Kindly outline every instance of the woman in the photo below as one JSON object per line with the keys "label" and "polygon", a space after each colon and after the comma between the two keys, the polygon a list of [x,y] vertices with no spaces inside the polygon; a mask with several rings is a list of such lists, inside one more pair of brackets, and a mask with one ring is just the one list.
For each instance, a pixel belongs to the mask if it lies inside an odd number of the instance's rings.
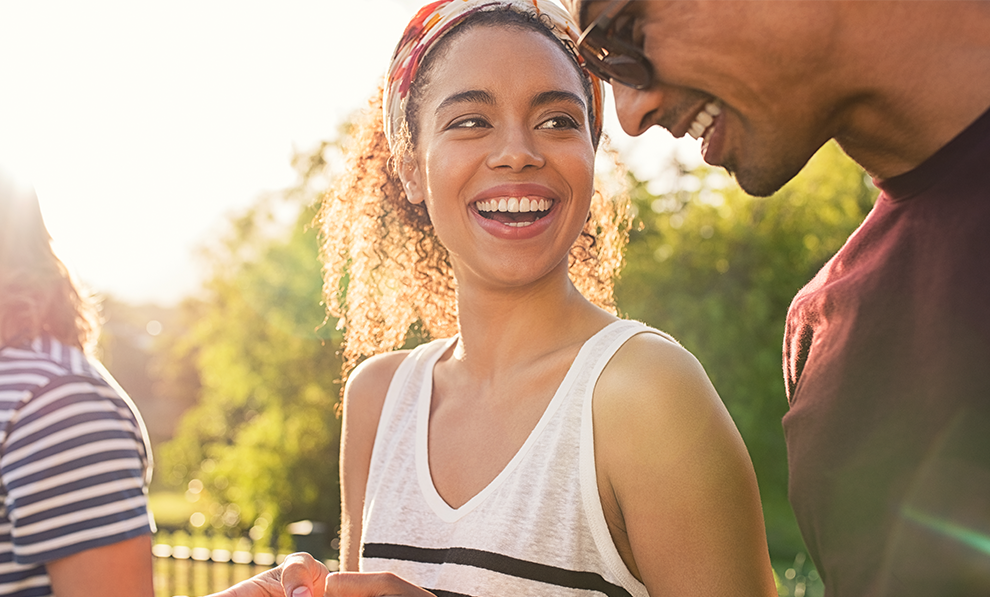
{"label": "woman", "polygon": [[151,542],[152,525],[147,507],[147,486],[150,475],[150,452],[142,422],[134,406],[98,362],[87,357],[98,330],[94,307],[80,291],[53,250],[34,192],[0,168],[0,501],[0,596],[90,596],[153,597]]}
{"label": "woman", "polygon": [[[445,0],[425,6],[407,27],[388,72],[381,120],[359,129],[347,175],[325,200],[322,211],[328,304],[345,329],[347,361],[375,352],[348,377],[343,404],[341,573],[328,576],[304,558],[294,557],[268,578],[274,588],[279,574],[287,595],[535,595],[775,595],[755,477],[744,444],[698,361],[664,333],[615,317],[610,284],[618,265],[623,214],[594,190],[594,158],[601,127],[601,84],[582,68],[572,46],[578,32],[561,9],[539,0]],[[412,324],[441,339],[411,350],[396,350]],[[245,584],[230,595],[252,595]]]}

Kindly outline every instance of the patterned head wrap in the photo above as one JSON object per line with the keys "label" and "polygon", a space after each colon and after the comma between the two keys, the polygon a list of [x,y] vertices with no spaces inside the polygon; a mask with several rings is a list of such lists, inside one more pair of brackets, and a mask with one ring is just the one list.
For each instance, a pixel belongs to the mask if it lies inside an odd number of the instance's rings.
{"label": "patterned head wrap", "polygon": [[597,77],[583,68],[584,61],[576,50],[576,44],[581,32],[568,13],[548,0],[437,0],[422,7],[407,26],[396,48],[387,73],[383,100],[384,130],[393,154],[401,145],[402,133],[406,126],[406,114],[409,92],[423,59],[438,40],[453,29],[467,17],[477,12],[505,9],[537,16],[539,21],[557,38],[581,67],[585,76],[591,80],[592,96],[592,112],[594,116],[593,138],[598,139],[601,133],[602,118],[603,84]]}

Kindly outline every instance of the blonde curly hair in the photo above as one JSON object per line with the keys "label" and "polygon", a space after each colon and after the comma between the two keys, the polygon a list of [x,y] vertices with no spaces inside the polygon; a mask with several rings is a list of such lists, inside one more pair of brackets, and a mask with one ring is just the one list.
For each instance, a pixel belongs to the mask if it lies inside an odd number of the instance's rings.
{"label": "blonde curly hair", "polygon": [[[320,251],[324,266],[324,296],[329,315],[338,318],[338,329],[344,330],[344,376],[363,358],[402,347],[413,330],[424,339],[448,337],[458,333],[456,283],[447,251],[436,235],[425,205],[409,203],[396,171],[398,157],[391,154],[384,131],[382,111],[382,89],[352,126],[345,147],[345,171],[324,195],[316,219],[320,234]],[[625,172],[612,151],[600,149],[599,156],[609,158],[604,178],[596,175],[596,190],[592,199],[588,221],[569,252],[569,275],[577,289],[592,303],[614,314],[614,282],[623,260],[630,219],[629,200],[625,190]],[[601,191],[604,187],[611,191],[607,197]]]}

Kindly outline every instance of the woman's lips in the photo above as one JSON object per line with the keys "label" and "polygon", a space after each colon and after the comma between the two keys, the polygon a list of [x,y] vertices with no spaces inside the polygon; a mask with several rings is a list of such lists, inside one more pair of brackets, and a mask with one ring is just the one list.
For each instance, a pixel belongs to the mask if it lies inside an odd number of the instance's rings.
{"label": "woman's lips", "polygon": [[477,195],[472,207],[478,221],[486,231],[498,237],[514,239],[525,238],[538,234],[545,229],[549,221],[547,217],[551,214],[556,203],[551,190],[541,185],[525,184],[521,185],[502,185],[488,189]]}
{"label": "woman's lips", "polygon": [[472,204],[476,213],[486,220],[517,228],[529,226],[549,214],[555,202],[553,191],[542,185],[530,183],[498,185],[487,189],[476,195]]}
{"label": "woman's lips", "polygon": [[548,214],[553,205],[553,200],[549,199],[533,197],[509,197],[493,198],[476,202],[475,207],[481,216],[489,220],[493,220],[512,227],[524,227],[532,224]]}

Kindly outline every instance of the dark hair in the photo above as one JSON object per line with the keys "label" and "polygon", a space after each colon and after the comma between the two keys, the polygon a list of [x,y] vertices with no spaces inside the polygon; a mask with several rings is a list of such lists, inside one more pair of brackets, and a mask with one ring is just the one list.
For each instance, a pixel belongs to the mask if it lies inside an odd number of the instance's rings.
{"label": "dark hair", "polygon": [[[401,347],[412,330],[424,338],[447,337],[457,332],[456,284],[446,247],[438,239],[425,205],[409,203],[394,167],[400,156],[394,155],[384,134],[381,89],[349,131],[344,144],[345,168],[324,196],[316,220],[320,233],[320,249],[324,267],[324,296],[329,316],[339,317],[338,327],[344,329],[343,379],[362,358]],[[614,281],[621,266],[630,220],[624,169],[616,162],[607,171],[607,179],[596,178],[596,190],[592,198],[588,221],[569,252],[569,274],[575,286],[589,301],[614,314]],[[539,31],[559,42],[537,19],[508,9],[473,14],[437,43],[444,44],[430,52],[413,82],[409,103],[415,110],[414,96],[420,98],[432,64],[443,57],[444,47],[457,36],[476,26],[517,27]],[[412,149],[408,137],[396,153]],[[407,109],[406,124],[415,114]],[[590,79],[585,93],[591,96]],[[613,161],[615,153],[606,152]]]}
{"label": "dark hair", "polygon": [[415,148],[418,131],[418,112],[422,99],[430,85],[432,72],[435,64],[445,58],[451,44],[455,39],[474,28],[486,26],[518,29],[537,32],[554,42],[567,57],[577,73],[581,81],[586,100],[588,121],[592,136],[592,144],[597,150],[599,139],[596,116],[594,109],[592,80],[576,60],[571,50],[565,46],[565,42],[556,36],[552,31],[555,26],[549,19],[533,13],[516,10],[509,5],[499,10],[482,10],[465,17],[455,28],[435,42],[420,64],[410,90],[406,112],[406,120],[411,148]]}

